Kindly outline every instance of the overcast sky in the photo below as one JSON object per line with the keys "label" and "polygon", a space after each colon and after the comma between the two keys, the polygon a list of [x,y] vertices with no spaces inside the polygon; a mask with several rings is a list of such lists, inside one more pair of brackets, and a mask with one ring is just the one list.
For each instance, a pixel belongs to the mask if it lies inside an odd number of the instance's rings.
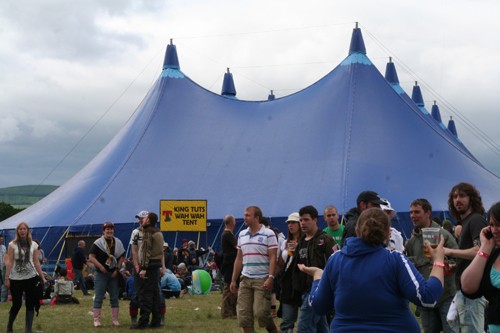
{"label": "overcast sky", "polygon": [[[310,1],[283,0],[221,1],[88,0],[82,1],[52,0],[3,0],[0,6],[0,187],[33,184],[61,185],[92,159],[111,139],[130,117],[160,73],[166,46],[172,37],[176,43],[182,71],[201,86],[220,94],[223,74],[229,66],[234,77],[238,99],[265,100],[271,88],[278,98],[299,91],[320,79],[340,63],[347,55],[354,22],[359,22],[364,38],[368,56],[383,75],[389,55],[393,57],[402,86],[410,96],[415,80],[420,82],[427,110],[437,99],[445,125],[453,115],[461,140],[488,169],[500,176],[500,153],[490,148],[480,137],[485,135],[496,143],[500,143],[499,121],[500,91],[499,41],[500,2],[492,0],[478,1],[453,0],[415,1],[332,0]],[[467,121],[481,130],[479,135]]]}

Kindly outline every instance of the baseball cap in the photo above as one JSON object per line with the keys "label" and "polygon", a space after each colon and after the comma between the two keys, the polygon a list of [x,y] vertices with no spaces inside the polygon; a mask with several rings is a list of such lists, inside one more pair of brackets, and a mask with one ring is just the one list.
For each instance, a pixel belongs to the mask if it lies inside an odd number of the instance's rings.
{"label": "baseball cap", "polygon": [[138,219],[146,217],[149,213],[149,212],[144,210],[142,211],[141,211],[135,215],[135,218],[139,218]]}
{"label": "baseball cap", "polygon": [[286,223],[291,222],[300,222],[300,216],[298,212],[294,212],[292,213],[288,216],[288,217],[286,221]]}
{"label": "baseball cap", "polygon": [[364,191],[359,194],[356,202],[357,202],[358,205],[360,202],[370,202],[377,205],[385,205],[387,201],[383,201],[376,192],[372,191]]}

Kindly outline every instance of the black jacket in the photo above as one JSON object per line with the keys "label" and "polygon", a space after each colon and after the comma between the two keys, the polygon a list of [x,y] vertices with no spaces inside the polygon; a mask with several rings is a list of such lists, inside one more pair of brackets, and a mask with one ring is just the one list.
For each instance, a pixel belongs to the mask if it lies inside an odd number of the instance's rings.
{"label": "black jacket", "polygon": [[500,325],[500,289],[494,287],[491,283],[490,274],[493,264],[498,256],[500,255],[500,249],[498,246],[492,253],[488,259],[483,274],[480,286],[477,292],[473,294],[468,294],[462,293],[467,297],[473,299],[483,296],[488,300],[489,304],[487,308],[487,316],[488,324]]}

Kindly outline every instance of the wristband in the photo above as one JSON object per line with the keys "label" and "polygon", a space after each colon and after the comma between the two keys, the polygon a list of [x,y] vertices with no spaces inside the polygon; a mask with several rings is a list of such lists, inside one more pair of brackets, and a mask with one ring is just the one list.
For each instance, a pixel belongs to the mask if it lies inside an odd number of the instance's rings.
{"label": "wristband", "polygon": [[478,251],[477,254],[478,256],[486,258],[486,259],[490,257],[490,254],[480,251]]}
{"label": "wristband", "polygon": [[274,279],[274,277],[271,273],[270,275],[269,273],[268,278]]}
{"label": "wristband", "polygon": [[441,262],[435,262],[434,261],[433,266],[443,268],[445,267],[445,264]]}

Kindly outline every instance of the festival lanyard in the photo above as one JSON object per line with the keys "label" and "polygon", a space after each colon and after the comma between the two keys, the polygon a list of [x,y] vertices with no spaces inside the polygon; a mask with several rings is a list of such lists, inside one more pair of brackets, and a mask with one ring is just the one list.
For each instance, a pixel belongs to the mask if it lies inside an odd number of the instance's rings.
{"label": "festival lanyard", "polygon": [[105,241],[106,245],[109,255],[113,255],[112,249],[113,249],[114,242],[114,238],[115,237],[111,238],[111,241],[109,245],[107,240]]}

